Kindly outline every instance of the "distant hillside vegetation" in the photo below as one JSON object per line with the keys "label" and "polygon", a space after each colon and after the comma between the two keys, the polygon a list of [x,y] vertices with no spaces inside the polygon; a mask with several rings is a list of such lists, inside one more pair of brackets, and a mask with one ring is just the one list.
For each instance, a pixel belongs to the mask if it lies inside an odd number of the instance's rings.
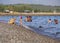
{"label": "distant hillside vegetation", "polygon": [[28,4],[15,4],[14,6],[20,7],[23,6],[29,7],[33,9],[33,10],[36,9],[34,10],[46,11],[54,11],[52,10],[60,11],[60,6],[52,6],[40,5]]}
{"label": "distant hillside vegetation", "polygon": [[29,4],[15,4],[11,5],[0,5],[0,11],[3,11],[7,9],[10,10],[21,12],[24,12],[24,10],[30,10],[30,11],[34,10],[34,12],[54,12],[52,11],[56,10],[56,12],[60,12],[60,6],[51,6],[41,5]]}

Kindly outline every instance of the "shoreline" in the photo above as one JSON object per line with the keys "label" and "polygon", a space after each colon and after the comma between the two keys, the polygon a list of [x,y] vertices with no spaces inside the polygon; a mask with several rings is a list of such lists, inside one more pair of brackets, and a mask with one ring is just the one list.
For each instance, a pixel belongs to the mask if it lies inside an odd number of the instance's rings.
{"label": "shoreline", "polygon": [[60,16],[60,13],[0,13],[0,16],[21,16],[19,15],[24,16]]}
{"label": "shoreline", "polygon": [[[19,43],[17,42],[22,43],[60,43],[60,40],[54,39],[40,34],[38,34],[30,30],[25,28],[26,27],[21,26],[8,24],[6,23],[1,23],[0,21],[1,26],[0,24],[0,35],[1,33],[0,38],[0,42],[5,43],[15,43],[13,42]],[[5,41],[5,39],[6,39],[6,40]]]}

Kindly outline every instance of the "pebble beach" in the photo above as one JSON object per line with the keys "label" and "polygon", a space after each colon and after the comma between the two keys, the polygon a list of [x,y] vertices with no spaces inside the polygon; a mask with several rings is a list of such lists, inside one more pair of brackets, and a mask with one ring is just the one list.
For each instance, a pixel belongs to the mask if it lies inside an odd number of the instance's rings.
{"label": "pebble beach", "polygon": [[25,28],[26,27],[15,25],[16,24],[11,25],[13,24],[1,23],[0,21],[0,43],[60,43],[60,40],[49,38],[51,37],[44,36],[36,33],[30,30]]}

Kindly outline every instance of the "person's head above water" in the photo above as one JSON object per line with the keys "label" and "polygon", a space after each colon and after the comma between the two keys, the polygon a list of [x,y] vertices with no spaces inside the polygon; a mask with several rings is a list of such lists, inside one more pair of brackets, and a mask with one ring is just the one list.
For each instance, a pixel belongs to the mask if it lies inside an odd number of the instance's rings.
{"label": "person's head above water", "polygon": [[51,20],[50,18],[49,20]]}

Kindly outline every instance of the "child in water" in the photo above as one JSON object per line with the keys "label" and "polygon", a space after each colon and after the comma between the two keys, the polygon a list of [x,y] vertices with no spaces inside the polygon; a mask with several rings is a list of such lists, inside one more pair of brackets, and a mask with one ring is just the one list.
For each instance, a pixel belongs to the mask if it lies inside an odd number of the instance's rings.
{"label": "child in water", "polygon": [[22,16],[20,16],[20,24],[22,24]]}

